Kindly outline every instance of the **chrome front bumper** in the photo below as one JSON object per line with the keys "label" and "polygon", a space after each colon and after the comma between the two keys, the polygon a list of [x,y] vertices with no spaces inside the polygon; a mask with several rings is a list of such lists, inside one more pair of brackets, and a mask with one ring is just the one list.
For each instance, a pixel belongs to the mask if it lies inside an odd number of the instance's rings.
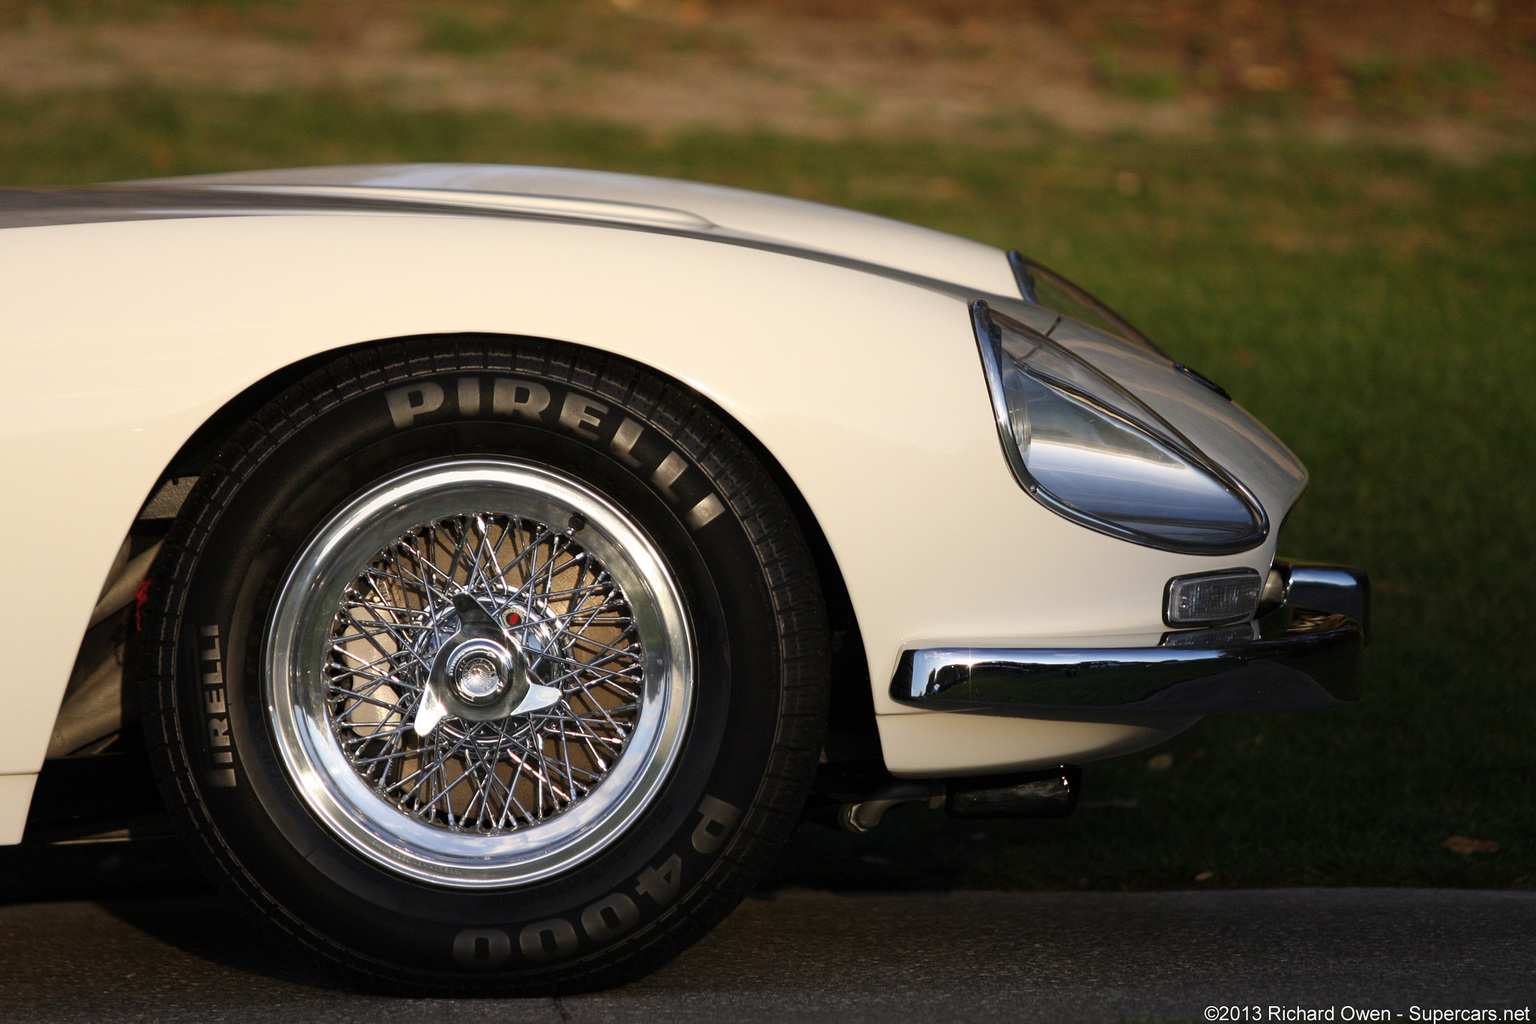
{"label": "chrome front bumper", "polygon": [[902,704],[933,710],[964,710],[1029,717],[1124,720],[1143,715],[1177,716],[1318,710],[1353,703],[1359,696],[1355,670],[1365,638],[1369,585],[1364,573],[1354,569],[1277,561],[1268,581],[1258,619],[1236,625],[1166,633],[1157,646],[1126,648],[1045,648],[1023,649],[937,648],[905,651],[891,683],[891,697]]}

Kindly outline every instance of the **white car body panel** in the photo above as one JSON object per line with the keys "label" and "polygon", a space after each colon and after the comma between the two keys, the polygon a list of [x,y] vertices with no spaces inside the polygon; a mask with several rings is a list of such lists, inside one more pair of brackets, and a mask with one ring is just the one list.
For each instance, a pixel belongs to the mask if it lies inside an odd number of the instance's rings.
{"label": "white car body panel", "polygon": [[[1036,504],[1015,482],[1002,453],[964,297],[862,269],[745,245],[603,223],[487,216],[445,213],[317,212],[192,217],[0,229],[0,338],[9,378],[0,411],[0,477],[12,483],[0,522],[8,538],[38,537],[24,586],[0,589],[0,643],[9,654],[0,687],[9,714],[0,722],[0,843],[19,837],[34,774],[39,770],[84,628],[124,535],[179,446],[213,413],[255,381],[295,361],[347,345],[418,334],[479,332],[556,338],[633,358],[698,389],[755,436],[791,475],[823,530],[842,571],[862,632],[887,766],[897,775],[927,777],[1059,764],[1147,746],[1194,720],[1171,721],[1163,728],[983,716],[913,709],[892,701],[887,688],[902,650],[926,645],[1123,646],[1157,640],[1165,581],[1177,574],[1243,566],[1268,571],[1279,522],[1305,477],[1272,469],[1244,476],[1244,463],[1268,459],[1264,432],[1246,447],[1187,411],[1192,437],[1254,489],[1274,524],[1264,544],[1238,556],[1204,557],[1153,550],[1089,531]],[[1000,250],[875,218],[728,190],[580,172],[468,168],[468,181],[415,167],[391,176],[378,168],[337,172],[342,187],[363,180],[399,187],[509,187],[527,193],[588,184],[584,198],[679,209],[735,231],[948,279],[1006,306],[1013,280]],[[1193,393],[1164,396],[1170,404],[1207,402]]]}
{"label": "white car body panel", "polygon": [[[452,193],[503,196],[502,208],[539,209],[552,198],[581,200],[610,206],[606,211],[590,207],[587,215],[701,230],[719,237],[775,243],[865,262],[939,280],[958,282],[989,292],[1014,295],[1013,276],[998,249],[971,240],[877,216],[823,204],[728,187],[638,175],[550,167],[443,164],[403,164],[284,169],[159,179],[158,183],[174,185],[317,187],[411,190],[445,190]],[[581,216],[577,207],[567,211]]]}

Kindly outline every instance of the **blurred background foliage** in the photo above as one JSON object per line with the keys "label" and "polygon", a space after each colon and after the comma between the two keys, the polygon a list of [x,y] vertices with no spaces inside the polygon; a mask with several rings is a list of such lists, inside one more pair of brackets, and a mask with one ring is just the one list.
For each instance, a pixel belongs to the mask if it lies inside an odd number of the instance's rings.
{"label": "blurred background foliage", "polygon": [[[32,186],[267,166],[409,160],[545,163],[680,176],[840,203],[1027,250],[1084,282],[1265,420],[1310,466],[1313,483],[1285,529],[1283,554],[1364,565],[1377,583],[1366,698],[1354,709],[1315,715],[1209,719],[1161,749],[1087,768],[1085,805],[1065,822],[964,823],[908,806],[867,837],[804,826],[767,882],[777,887],[1141,887],[1251,884],[1536,886],[1536,677],[1528,655],[1536,624],[1536,158],[1536,5],[1478,0],[1394,3],[1086,0],[771,0],[541,0],[410,2],[0,0],[0,185]],[[160,849],[0,851],[0,899],[31,898],[44,891],[185,886],[184,865]],[[1498,845],[1470,854],[1443,845],[1458,835]]]}

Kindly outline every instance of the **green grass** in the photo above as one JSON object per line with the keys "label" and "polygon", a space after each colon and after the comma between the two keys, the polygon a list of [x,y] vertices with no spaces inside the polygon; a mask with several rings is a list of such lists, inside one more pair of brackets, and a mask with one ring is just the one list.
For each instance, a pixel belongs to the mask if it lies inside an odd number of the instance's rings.
{"label": "green grass", "polygon": [[1100,77],[1113,93],[1127,98],[1151,102],[1175,100],[1183,91],[1183,83],[1177,71],[1166,67],[1134,69],[1126,66],[1116,50],[1102,47],[1094,56],[1095,67]]}
{"label": "green grass", "polygon": [[421,16],[423,46],[428,50],[464,57],[485,56],[513,46],[536,47],[558,45],[564,41],[569,31],[569,12],[550,0],[523,0],[517,3],[508,4],[493,12],[472,12],[449,6],[427,9]]}
{"label": "green grass", "polygon": [[[563,164],[690,177],[848,204],[1029,251],[1088,284],[1176,354],[1215,378],[1280,434],[1311,468],[1312,484],[1282,538],[1282,553],[1364,565],[1378,584],[1365,700],[1353,709],[1314,715],[1209,719],[1164,747],[1174,764],[1153,772],[1145,754],[1087,767],[1085,808],[1061,823],[955,823],[926,810],[899,808],[880,831],[857,838],[806,825],[770,878],[771,884],[823,887],[1143,887],[1206,884],[1536,886],[1536,676],[1528,656],[1536,623],[1536,297],[1536,157],[1510,154],[1470,168],[1403,151],[1294,141],[1083,139],[1040,130],[1038,143],[1015,149],[698,134],[659,139],[600,124],[523,121],[493,114],[385,111],[345,94],[251,98],[122,92],[0,100],[0,184],[36,185],[263,166],[386,160],[475,160]],[[1461,855],[1439,845],[1453,834],[1498,841],[1498,853]],[[1140,188],[1116,187],[1131,171]]]}

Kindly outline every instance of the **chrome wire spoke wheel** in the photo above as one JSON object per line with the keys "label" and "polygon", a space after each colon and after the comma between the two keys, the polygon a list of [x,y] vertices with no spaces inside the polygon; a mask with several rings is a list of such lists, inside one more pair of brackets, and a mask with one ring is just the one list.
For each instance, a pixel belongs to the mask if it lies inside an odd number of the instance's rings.
{"label": "chrome wire spoke wheel", "polygon": [[[409,815],[444,827],[493,834],[547,821],[590,793],[620,756],[638,718],[644,659],[631,608],[611,573],[577,542],[582,520],[553,525],[502,514],[460,514],[412,530],[377,555],[348,588],[333,623],[327,667],[328,701],[333,729],[347,758],[376,791]],[[472,624],[481,628],[456,644]]]}
{"label": "chrome wire spoke wheel", "polygon": [[270,714],[279,748],[300,795],[325,826],[374,863],[409,877],[450,887],[502,887],[542,880],[592,857],[625,829],[662,788],[681,744],[691,693],[691,640],[682,598],[664,562],[631,517],[573,478],[536,465],[486,458],[460,458],[417,466],[383,481],[338,509],[322,523],[284,578],[265,642]]}
{"label": "chrome wire spoke wheel", "polygon": [[822,750],[830,664],[828,621],[817,568],[795,515],[771,472],[703,399],[637,363],[556,342],[477,336],[423,337],[359,347],[318,368],[255,411],[212,456],[165,539],[171,557],[147,595],[135,670],[146,686],[145,736],[172,815],[197,838],[215,876],[268,921],[368,983],[448,995],[545,995],[622,983],[654,968],[723,918],[750,889],[795,825]]}

